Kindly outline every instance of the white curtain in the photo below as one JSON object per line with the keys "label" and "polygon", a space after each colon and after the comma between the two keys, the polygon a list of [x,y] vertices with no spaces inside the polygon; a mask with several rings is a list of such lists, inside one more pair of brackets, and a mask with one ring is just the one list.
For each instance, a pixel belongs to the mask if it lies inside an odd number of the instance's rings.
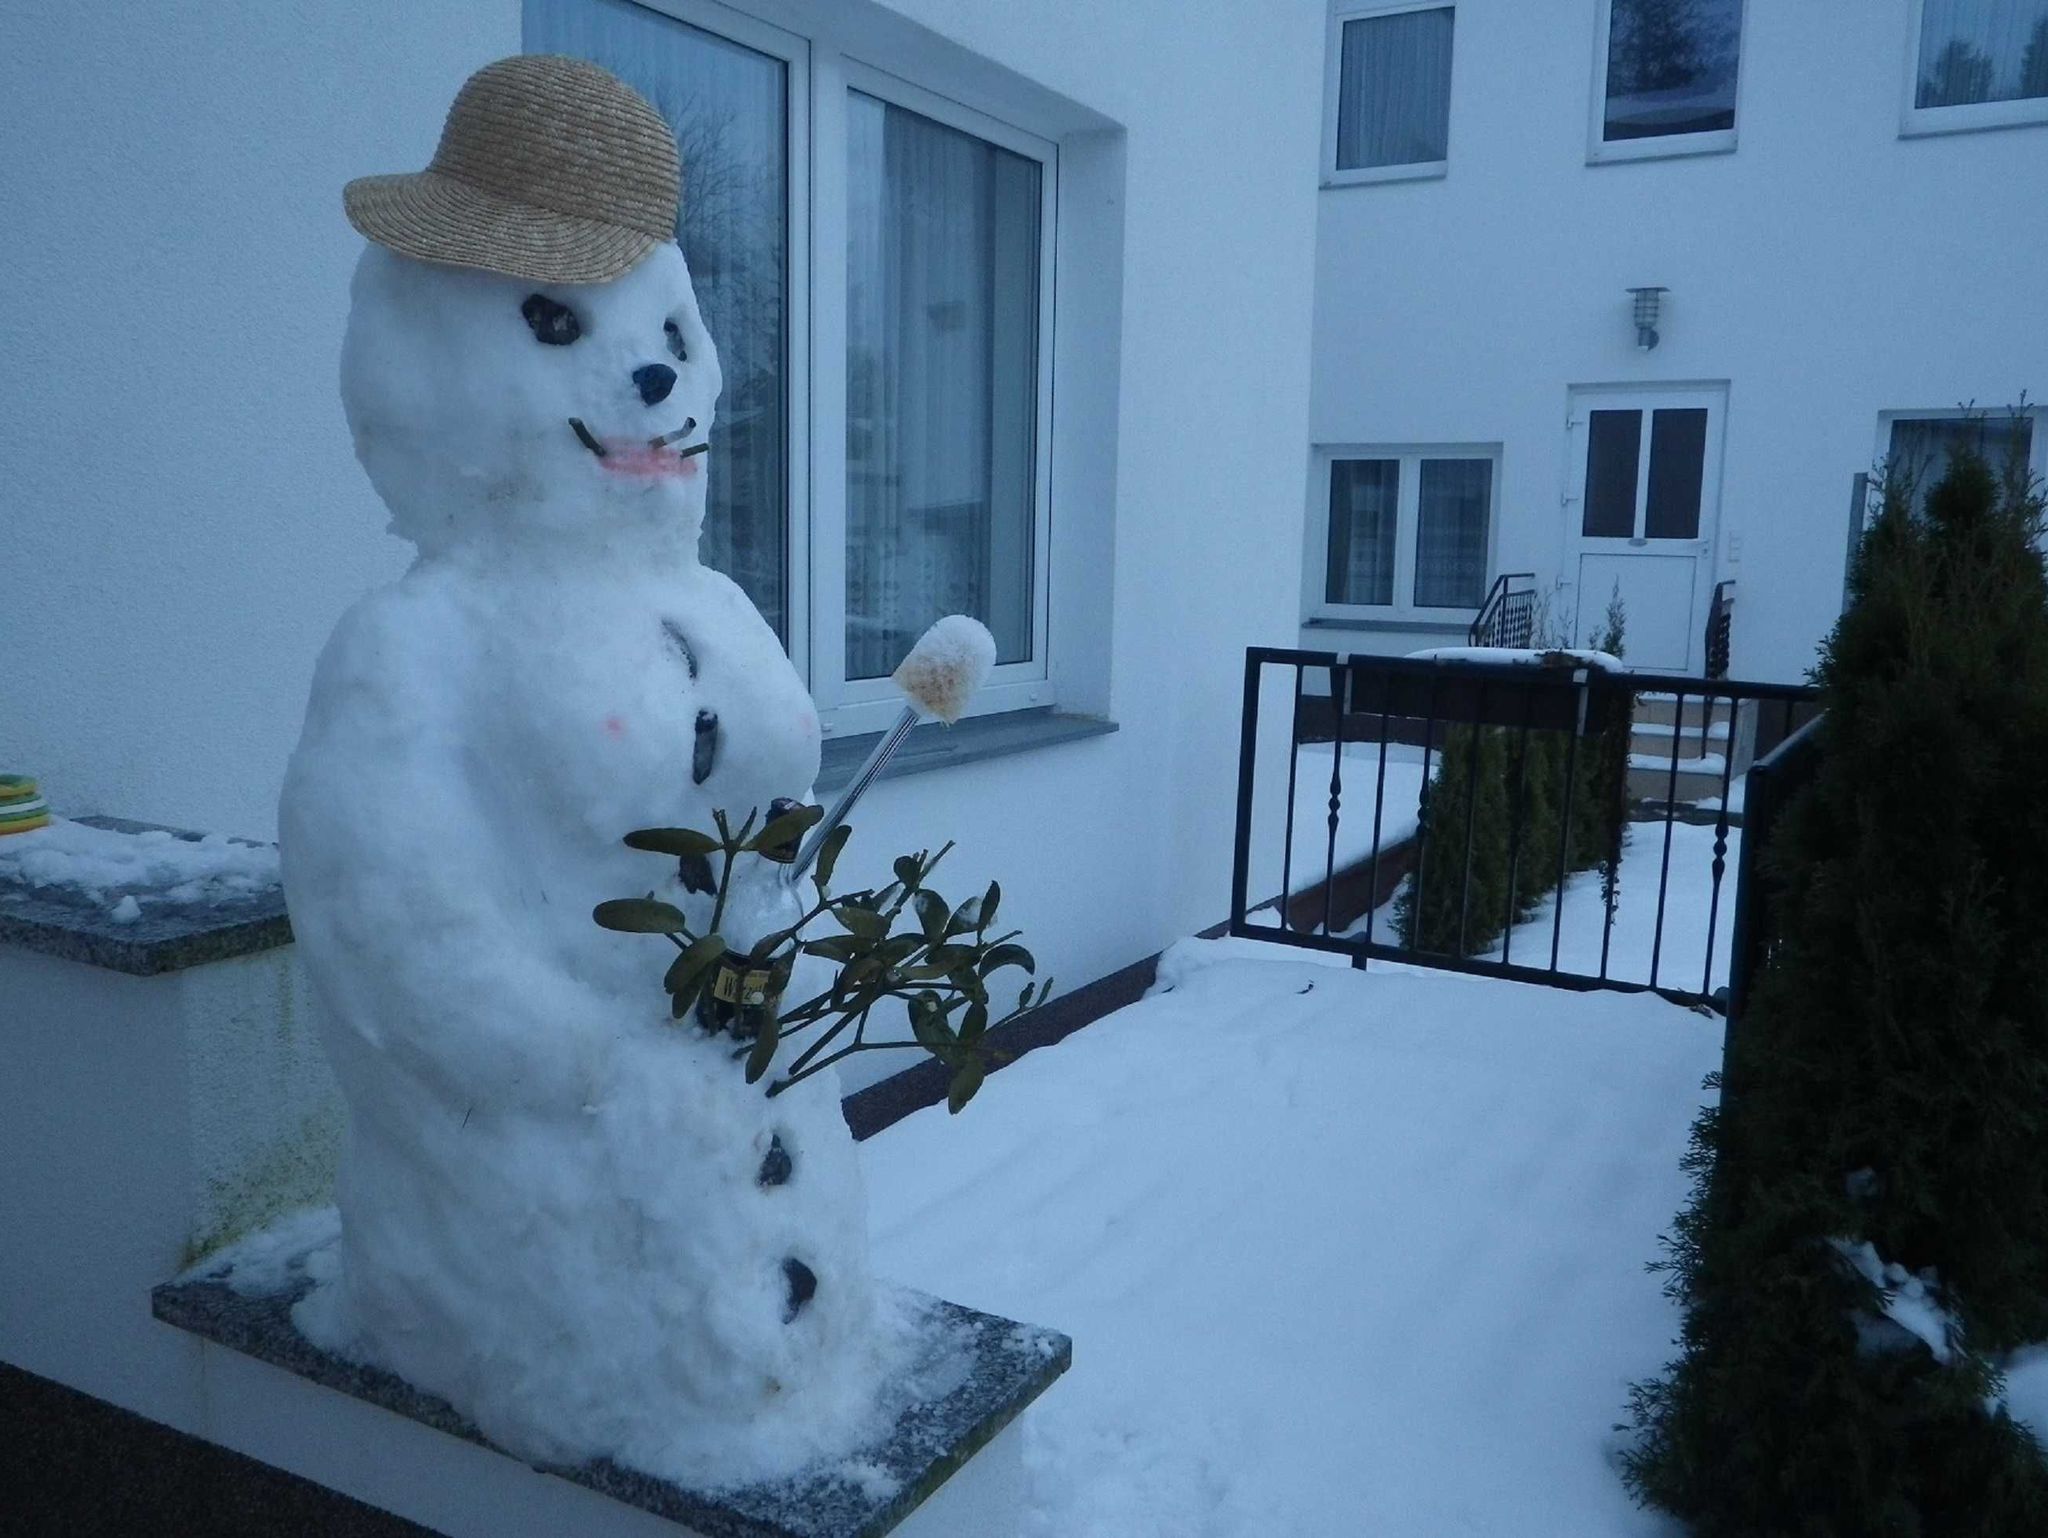
{"label": "white curtain", "polygon": [[1922,108],[2048,96],[2048,0],[1924,0],[1919,53],[1916,104]]}
{"label": "white curtain", "polygon": [[[624,0],[524,0],[524,39],[529,50],[570,54],[601,64],[648,97],[676,132],[682,160],[683,188],[678,232],[706,323],[720,353],[724,380],[707,475],[708,500],[699,556],[739,584],[786,643],[788,418],[786,405],[787,229],[786,67],[782,61]],[[665,362],[655,336],[648,362]]]}
{"label": "white curtain", "polygon": [[884,677],[932,621],[948,612],[966,612],[988,623],[1005,663],[1030,657],[1037,353],[1039,168],[1036,162],[856,91],[848,99],[847,496],[846,677]]}
{"label": "white curtain", "polygon": [[1418,607],[1477,608],[1484,596],[1487,533],[1491,496],[1491,461],[1478,459],[1428,459],[1421,461],[1418,491],[1414,602]]}
{"label": "white curtain", "polygon": [[1397,459],[1335,460],[1331,466],[1329,542],[1326,597],[1330,603],[1385,605],[1392,604],[1401,462]]}
{"label": "white curtain", "polygon": [[1336,159],[1338,169],[1370,168],[1442,161],[1447,158],[1453,10],[1448,7],[1347,21],[1343,26]]}

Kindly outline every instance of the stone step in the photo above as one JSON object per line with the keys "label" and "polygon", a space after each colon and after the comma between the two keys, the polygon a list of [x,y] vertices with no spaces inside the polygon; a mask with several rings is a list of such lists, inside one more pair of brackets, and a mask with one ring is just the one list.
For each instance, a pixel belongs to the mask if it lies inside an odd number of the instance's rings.
{"label": "stone step", "polygon": [[1676,728],[1668,723],[1647,723],[1639,720],[1634,723],[1631,739],[1631,754],[1668,761],[1673,751],[1673,732],[1678,734],[1677,752],[1682,764],[1686,759],[1725,753],[1730,736],[1730,724],[1726,720],[1710,724],[1696,723]]}
{"label": "stone step", "polygon": [[[1638,727],[1653,725],[1669,726],[1680,714],[1680,704],[1677,696],[1667,693],[1644,693],[1636,696],[1635,721]],[[1683,724],[1697,728],[1704,719],[1723,726],[1732,719],[1733,703],[1727,700],[1708,700],[1688,695],[1683,701]]]}
{"label": "stone step", "polygon": [[1675,781],[1667,758],[1661,765],[1647,764],[1633,757],[1627,782],[1631,799],[1688,804],[1721,796],[1723,792],[1722,760],[1718,756],[1710,759],[1680,759]]}

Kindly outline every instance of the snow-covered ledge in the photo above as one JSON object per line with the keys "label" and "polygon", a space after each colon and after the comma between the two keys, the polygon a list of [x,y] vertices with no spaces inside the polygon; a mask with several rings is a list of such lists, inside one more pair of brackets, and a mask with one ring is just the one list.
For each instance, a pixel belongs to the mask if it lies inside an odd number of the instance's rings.
{"label": "snow-covered ledge", "polygon": [[1018,1413],[1067,1367],[1067,1338],[932,1301],[929,1363],[950,1374],[948,1389],[899,1419],[844,1477],[803,1491],[684,1492],[606,1465],[542,1473],[493,1450],[424,1395],[311,1350],[282,1320],[285,1305],[208,1282],[163,1285],[246,1233],[329,1199],[342,1123],[340,1100],[316,1041],[316,1002],[296,958],[271,846],[98,817],[0,839],[0,1217],[0,1359],[452,1535],[586,1534],[721,1538],[929,1538],[1010,1533],[1025,1502]]}

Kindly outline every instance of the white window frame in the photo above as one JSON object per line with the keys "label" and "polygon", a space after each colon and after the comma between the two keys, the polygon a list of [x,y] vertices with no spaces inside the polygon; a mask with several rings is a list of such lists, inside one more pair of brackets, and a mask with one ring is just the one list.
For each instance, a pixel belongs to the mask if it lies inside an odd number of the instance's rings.
{"label": "white window frame", "polygon": [[1901,97],[1900,137],[1915,137],[2048,123],[2048,96],[2002,101],[1922,108],[1916,105],[1925,0],[1910,0]]}
{"label": "white window frame", "polygon": [[[1893,423],[1900,421],[1929,420],[1957,420],[1972,414],[1977,408],[1950,405],[1945,407],[1887,410],[1879,414],[1872,463],[1874,467],[1883,468],[1889,457]],[[2029,467],[2033,476],[2048,481],[2048,406],[2037,405],[2020,408],[2017,413],[2030,421]],[[2004,407],[1982,408],[1978,414],[1994,419],[2009,415]]]}
{"label": "white window frame", "polygon": [[1344,26],[1348,22],[1444,8],[1453,12],[1452,77],[1449,87],[1455,122],[1457,39],[1456,4],[1451,0],[1333,0],[1327,24],[1325,90],[1322,156],[1322,184],[1326,187],[1444,178],[1449,166],[1449,133],[1447,129],[1445,159],[1389,166],[1340,169],[1337,164],[1337,152]]}
{"label": "white window frame", "polygon": [[[1365,626],[1390,622],[1428,622],[1459,629],[1470,623],[1496,573],[1500,526],[1503,448],[1499,442],[1425,443],[1410,442],[1318,445],[1313,455],[1303,577],[1304,615],[1310,619]],[[1491,464],[1487,532],[1479,601],[1470,607],[1417,606],[1413,601],[1417,536],[1419,531],[1420,462],[1439,459],[1484,459]],[[1335,462],[1361,459],[1393,459],[1401,462],[1396,514],[1393,602],[1386,605],[1331,602],[1327,595],[1330,530],[1330,491]]]}
{"label": "white window frame", "polygon": [[714,0],[635,0],[636,4],[782,61],[786,67],[789,306],[785,385],[789,445],[785,587],[788,652],[818,705],[827,739],[886,729],[900,711],[903,698],[888,679],[850,680],[845,677],[846,541],[846,96],[854,89],[1023,155],[1041,165],[1030,655],[1027,660],[995,667],[965,713],[980,716],[1060,704],[1052,631],[1052,444],[1060,153],[1056,143],[864,60],[826,25],[808,37]]}
{"label": "white window frame", "polygon": [[887,677],[854,681],[845,677],[846,569],[846,213],[847,96],[853,90],[954,128],[1037,162],[1041,168],[1032,540],[1031,651],[1027,660],[995,666],[969,710],[975,716],[1057,703],[1050,658],[1049,607],[1052,353],[1058,164],[1057,145],[843,54],[818,52],[813,62],[813,239],[815,252],[812,321],[816,357],[841,360],[837,367],[821,367],[810,380],[814,419],[821,426],[810,444],[814,478],[810,578],[815,627],[808,682],[831,733],[841,735],[885,728],[901,710],[902,695]]}
{"label": "white window frame", "polygon": [[1735,150],[1744,113],[1743,99],[1749,72],[1742,60],[1748,39],[1747,0],[1738,5],[1737,68],[1735,122],[1732,128],[1614,141],[1604,139],[1607,102],[1608,59],[1614,0],[1597,0],[1593,47],[1593,72],[1589,120],[1587,164],[1600,164],[1730,153]]}

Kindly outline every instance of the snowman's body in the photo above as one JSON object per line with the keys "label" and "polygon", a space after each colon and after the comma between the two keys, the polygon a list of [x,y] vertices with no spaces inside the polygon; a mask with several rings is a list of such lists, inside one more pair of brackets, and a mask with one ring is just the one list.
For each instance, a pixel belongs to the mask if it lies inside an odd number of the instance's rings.
{"label": "snowman's body", "polygon": [[[864,1201],[832,1074],[772,1099],[743,1081],[731,1042],[670,1021],[658,983],[668,942],[600,930],[590,912],[601,899],[652,891],[708,924],[709,898],[683,890],[671,862],[623,848],[620,835],[641,826],[708,826],[808,791],[818,765],[818,716],[773,634],[734,584],[696,563],[705,461],[674,455],[708,431],[720,378],[679,251],[663,245],[613,284],[548,288],[366,251],[355,285],[342,382],[359,456],[420,558],[399,582],[365,597],[343,618],[321,659],[280,810],[285,885],[299,945],[329,1014],[327,1045],[351,1112],[339,1191],[342,1271],[300,1308],[307,1332],[448,1399],[498,1442],[539,1461],[608,1455],[670,1477],[713,1480],[767,1472],[832,1449],[862,1418],[885,1352],[866,1266]],[[755,859],[739,907],[772,911],[776,871]]]}

